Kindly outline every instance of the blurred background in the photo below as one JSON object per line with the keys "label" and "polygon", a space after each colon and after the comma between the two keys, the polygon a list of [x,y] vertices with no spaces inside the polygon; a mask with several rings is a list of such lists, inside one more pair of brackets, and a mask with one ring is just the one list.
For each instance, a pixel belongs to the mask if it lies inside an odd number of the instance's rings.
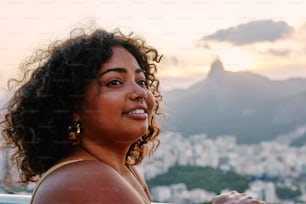
{"label": "blurred background", "polygon": [[[166,120],[162,122],[161,145],[152,158],[146,159],[139,168],[149,184],[154,201],[178,203],[203,203],[209,201],[215,194],[234,189],[245,192],[271,203],[306,203],[305,181],[306,171],[306,108],[306,0],[193,0],[189,1],[177,0],[157,0],[153,1],[137,0],[60,0],[2,0],[0,4],[0,106],[4,105],[10,94],[7,89],[7,79],[18,76],[18,66],[25,59],[33,54],[36,49],[43,47],[56,40],[68,38],[71,30],[78,27],[92,28],[93,26],[111,31],[119,27],[125,33],[134,32],[159,50],[164,56],[158,72],[164,97],[163,107],[167,114]],[[6,156],[4,152],[0,158],[0,180],[4,175],[6,163]],[[31,186],[21,188],[18,192],[31,192]],[[2,193],[12,193],[1,188]]]}

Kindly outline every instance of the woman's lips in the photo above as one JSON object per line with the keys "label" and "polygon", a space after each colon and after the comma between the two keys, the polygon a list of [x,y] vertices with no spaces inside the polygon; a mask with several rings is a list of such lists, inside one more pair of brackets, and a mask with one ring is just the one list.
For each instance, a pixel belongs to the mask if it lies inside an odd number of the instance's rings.
{"label": "woman's lips", "polygon": [[124,115],[125,115],[130,118],[133,119],[138,120],[142,120],[147,119],[148,115],[146,112],[146,110],[141,108],[136,108],[138,109],[134,109],[130,111],[124,113]]}

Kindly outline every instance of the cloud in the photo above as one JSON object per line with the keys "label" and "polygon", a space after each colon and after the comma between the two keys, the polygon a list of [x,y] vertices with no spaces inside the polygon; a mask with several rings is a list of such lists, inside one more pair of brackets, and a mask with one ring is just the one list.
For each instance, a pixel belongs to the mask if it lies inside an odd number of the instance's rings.
{"label": "cloud", "polygon": [[289,55],[291,51],[288,49],[270,49],[267,51],[269,55],[270,54],[276,56],[284,57]]}
{"label": "cloud", "polygon": [[172,56],[166,59],[167,61],[168,59],[168,62],[174,65],[178,65],[179,64],[179,60],[176,56]]}
{"label": "cloud", "polygon": [[207,41],[213,40],[216,41],[229,42],[236,45],[244,45],[259,42],[270,41],[272,42],[279,39],[286,37],[292,33],[293,28],[289,26],[286,22],[282,21],[277,22],[270,20],[260,20],[258,21],[253,21],[233,27],[230,27],[226,29],[221,29],[210,35],[202,37],[202,40]]}

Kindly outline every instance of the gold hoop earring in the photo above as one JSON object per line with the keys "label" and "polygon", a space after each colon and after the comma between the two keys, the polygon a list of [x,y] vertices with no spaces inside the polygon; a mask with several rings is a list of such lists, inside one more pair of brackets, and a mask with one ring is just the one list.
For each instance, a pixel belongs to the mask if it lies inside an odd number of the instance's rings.
{"label": "gold hoop earring", "polygon": [[68,126],[68,139],[71,141],[72,145],[78,145],[80,142],[80,136],[79,136],[81,132],[81,122],[79,121],[77,121],[72,124],[73,125]]}

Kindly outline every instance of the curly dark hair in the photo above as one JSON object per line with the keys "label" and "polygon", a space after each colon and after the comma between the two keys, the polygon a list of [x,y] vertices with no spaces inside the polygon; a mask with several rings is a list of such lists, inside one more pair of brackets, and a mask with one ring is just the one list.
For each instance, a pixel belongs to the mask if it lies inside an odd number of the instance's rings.
{"label": "curly dark hair", "polygon": [[[155,105],[153,109],[153,117],[149,126],[148,134],[144,135],[140,140],[132,144],[126,156],[126,163],[131,164],[139,164],[146,154],[151,154],[159,144],[158,135],[160,130],[154,115],[160,114],[159,103],[162,99],[159,90],[159,81],[156,77],[157,67],[161,57],[156,49],[146,44],[144,40],[130,33],[126,35],[117,30],[110,32],[100,29],[88,33],[83,29],[75,29],[70,34],[69,40],[53,42],[47,49],[39,50],[21,65],[23,79],[9,79],[9,89],[15,93],[5,107],[4,117],[1,123],[3,136],[6,148],[15,147],[15,151],[11,159],[17,166],[20,171],[20,182],[35,181],[57,161],[73,151],[76,147],[69,141],[67,134],[67,128],[73,120],[73,115],[80,107],[86,87],[91,80],[97,80],[97,73],[102,66],[112,55],[112,47],[120,46],[128,50],[136,59],[146,76],[148,87],[152,92],[155,98]],[[149,141],[152,145],[146,145]]]}

